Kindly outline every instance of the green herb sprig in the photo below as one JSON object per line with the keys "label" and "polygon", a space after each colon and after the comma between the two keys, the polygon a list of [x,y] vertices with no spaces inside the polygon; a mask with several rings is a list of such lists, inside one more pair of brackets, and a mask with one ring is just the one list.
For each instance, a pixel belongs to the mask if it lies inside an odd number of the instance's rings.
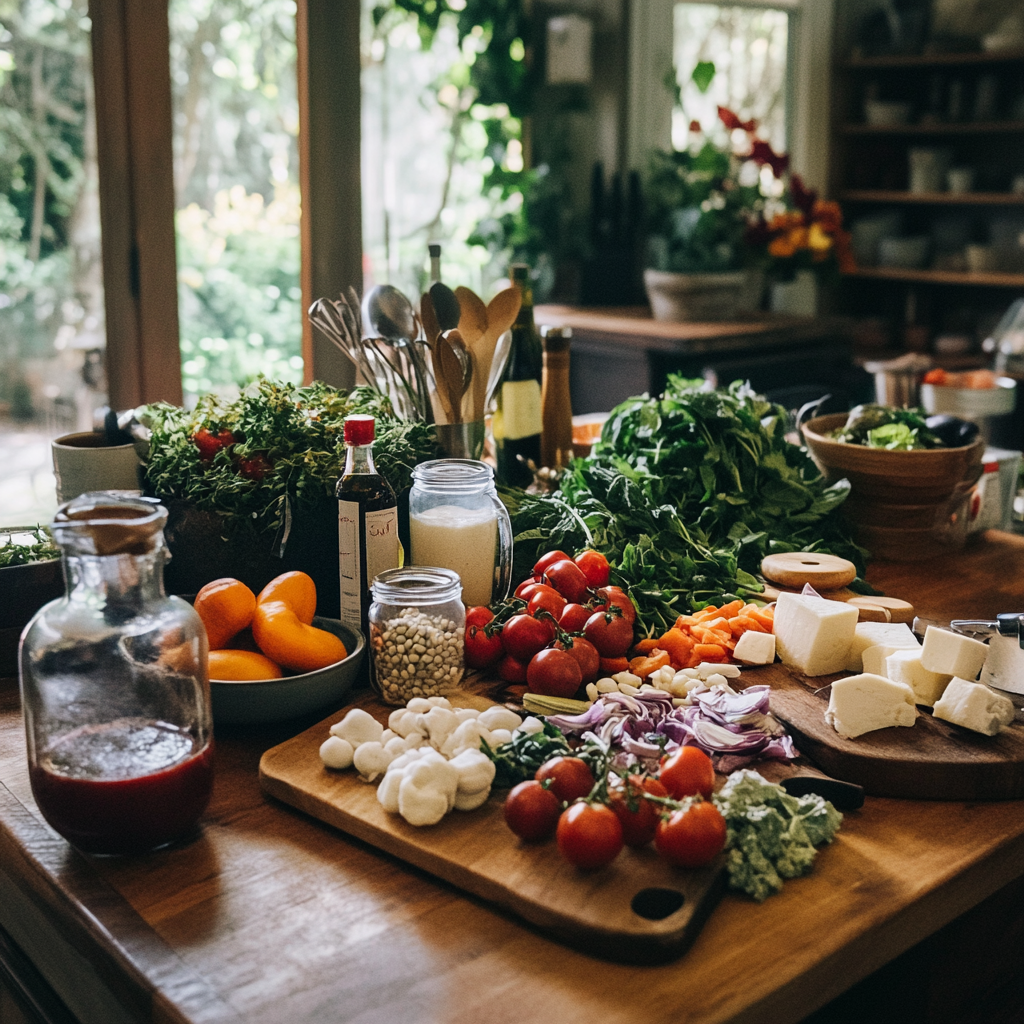
{"label": "green herb sprig", "polygon": [[[7,538],[0,546],[0,568],[53,560],[61,557],[61,551],[45,528],[38,526],[32,527],[16,527],[0,529],[0,538]],[[27,543],[14,541],[14,537],[29,536],[34,539]]]}

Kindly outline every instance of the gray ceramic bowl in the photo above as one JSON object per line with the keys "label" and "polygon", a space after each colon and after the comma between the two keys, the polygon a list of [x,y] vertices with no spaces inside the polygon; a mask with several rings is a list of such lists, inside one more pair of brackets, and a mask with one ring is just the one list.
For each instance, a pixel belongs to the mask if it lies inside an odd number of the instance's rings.
{"label": "gray ceramic bowl", "polygon": [[364,655],[365,641],[363,634],[337,620],[318,616],[313,619],[313,626],[333,633],[341,639],[349,653],[345,659],[319,670],[274,680],[256,681],[210,681],[214,724],[261,724],[277,722],[308,714],[320,709],[341,705],[342,699],[352,686]]}

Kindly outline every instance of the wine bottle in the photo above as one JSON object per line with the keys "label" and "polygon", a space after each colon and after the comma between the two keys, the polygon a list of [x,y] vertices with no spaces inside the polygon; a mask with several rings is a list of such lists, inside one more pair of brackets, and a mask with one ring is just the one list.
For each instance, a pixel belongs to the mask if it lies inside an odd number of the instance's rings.
{"label": "wine bottle", "polygon": [[432,285],[441,281],[441,272],[440,268],[441,252],[441,245],[437,243],[430,243],[428,246],[428,253],[430,260],[430,274],[429,283]]}
{"label": "wine bottle", "polygon": [[571,328],[546,326],[542,328],[543,352],[541,461],[544,466],[554,469],[564,468],[573,456],[572,439],[572,416],[570,390],[570,346],[572,333]]}
{"label": "wine bottle", "polygon": [[541,463],[541,438],[542,422],[540,385],[542,369],[540,340],[534,323],[533,300],[528,267],[522,263],[511,266],[511,283],[519,289],[522,297],[521,307],[511,330],[512,336],[508,361],[496,393],[496,408],[492,421],[498,479],[507,484],[526,488],[532,481],[532,474],[525,461],[529,458],[538,468]]}
{"label": "wine bottle", "polygon": [[370,585],[377,574],[399,565],[399,551],[397,500],[391,485],[376,471],[372,452],[375,430],[374,416],[354,415],[344,420],[344,439],[347,450],[345,468],[337,484],[340,591],[340,618],[347,625],[365,632],[370,601]]}

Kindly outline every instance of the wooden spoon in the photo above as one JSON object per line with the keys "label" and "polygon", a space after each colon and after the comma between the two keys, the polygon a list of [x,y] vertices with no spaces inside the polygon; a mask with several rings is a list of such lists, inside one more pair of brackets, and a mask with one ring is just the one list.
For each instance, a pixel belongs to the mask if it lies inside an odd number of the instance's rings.
{"label": "wooden spoon", "polygon": [[472,381],[473,393],[473,412],[475,421],[484,418],[485,406],[495,347],[500,336],[511,327],[517,316],[521,305],[521,294],[517,288],[509,287],[498,293],[486,307],[487,321],[487,329],[473,347],[476,364]]}
{"label": "wooden spoon", "polygon": [[463,286],[458,286],[455,290],[455,294],[460,304],[461,314],[458,326],[460,332],[471,351],[487,330],[488,324],[487,307],[475,292]]}
{"label": "wooden spoon", "polygon": [[441,328],[429,293],[423,293],[421,301],[420,315],[428,346],[432,351],[441,332]]}
{"label": "wooden spoon", "polygon": [[438,394],[443,397],[443,404],[447,405],[446,412],[450,411],[449,423],[461,422],[461,407],[465,384],[465,377],[463,367],[454,346],[462,342],[461,335],[452,340],[451,335],[458,335],[457,329],[440,335],[434,345],[435,365],[435,372],[438,376]]}

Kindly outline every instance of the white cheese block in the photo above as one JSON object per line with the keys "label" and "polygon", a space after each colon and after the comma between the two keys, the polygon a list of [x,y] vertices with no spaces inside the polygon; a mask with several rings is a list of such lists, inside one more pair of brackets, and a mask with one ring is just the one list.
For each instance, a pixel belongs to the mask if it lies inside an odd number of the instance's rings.
{"label": "white cheese block", "polygon": [[832,725],[840,736],[851,739],[868,732],[895,726],[913,726],[918,715],[913,692],[907,684],[897,683],[878,675],[863,673],[838,680],[832,684],[830,701],[825,714],[826,723]]}
{"label": "white cheese block", "polygon": [[877,646],[886,646],[893,650],[920,646],[916,638],[908,626],[903,623],[857,622],[845,670],[852,672],[870,671],[875,674],[883,674],[880,662],[877,667],[869,669],[863,663],[864,652],[869,648]]}
{"label": "white cheese block", "polygon": [[950,675],[932,672],[924,668],[921,659],[921,649],[899,649],[886,657],[884,675],[892,681],[908,684],[914,692],[916,703],[931,706],[939,699],[952,678]]}
{"label": "white cheese block", "polygon": [[733,652],[733,659],[741,663],[751,665],[762,665],[774,663],[776,651],[776,636],[772,633],[763,633],[749,630],[741,635]]}
{"label": "white cheese block", "polygon": [[914,653],[920,653],[921,647],[918,642],[912,647],[908,647],[885,645],[879,645],[867,649],[863,652],[862,661],[863,671],[879,675],[887,676],[885,665],[887,658],[896,651],[909,650]]}
{"label": "white cheese block", "polygon": [[954,677],[933,709],[933,716],[992,737],[1012,723],[1015,716],[1015,707],[1010,699],[985,685],[958,677]]}
{"label": "white cheese block", "polygon": [[943,673],[969,680],[975,680],[982,668],[988,652],[987,644],[951,631],[928,625],[926,630],[922,653],[922,663],[929,671]]}
{"label": "white cheese block", "polygon": [[981,682],[997,688],[1019,694],[1024,694],[1024,652],[1019,645],[1018,636],[1004,636],[996,634],[989,641],[989,651],[980,678]]}
{"label": "white cheese block", "polygon": [[791,666],[809,676],[823,675],[842,671],[847,661],[859,614],[857,607],[840,602],[827,600],[819,597],[782,593],[777,600],[774,619],[777,652],[783,663]]}

